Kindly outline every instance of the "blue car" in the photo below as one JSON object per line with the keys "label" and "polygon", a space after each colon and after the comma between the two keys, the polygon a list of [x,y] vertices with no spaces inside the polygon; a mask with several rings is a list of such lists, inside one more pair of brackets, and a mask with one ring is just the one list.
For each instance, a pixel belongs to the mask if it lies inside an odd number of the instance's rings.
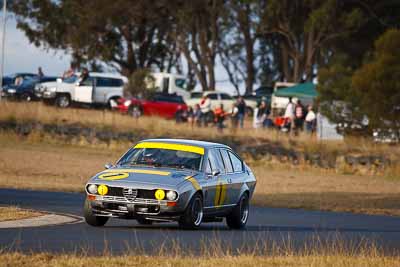
{"label": "blue car", "polygon": [[47,76],[41,77],[35,76],[31,77],[27,76],[18,84],[15,84],[15,83],[4,86],[2,92],[2,96],[10,99],[30,101],[35,100],[37,100],[37,97],[35,95],[34,91],[36,84],[47,82],[56,81],[57,77],[53,76]]}

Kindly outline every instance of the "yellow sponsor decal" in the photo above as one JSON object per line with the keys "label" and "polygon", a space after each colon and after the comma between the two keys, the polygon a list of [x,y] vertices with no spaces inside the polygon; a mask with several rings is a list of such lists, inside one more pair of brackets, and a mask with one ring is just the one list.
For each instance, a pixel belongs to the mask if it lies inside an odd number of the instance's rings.
{"label": "yellow sponsor decal", "polygon": [[155,198],[158,200],[163,200],[165,197],[165,191],[161,189],[159,189],[155,191]]}
{"label": "yellow sponsor decal", "polygon": [[170,172],[153,170],[133,169],[110,169],[112,170],[107,170],[98,176],[99,179],[108,180],[117,180],[124,179],[129,177],[129,173],[149,174],[153,175],[157,175],[166,176],[170,175]]}
{"label": "yellow sponsor decal", "polygon": [[195,178],[191,176],[188,176],[184,179],[190,181],[195,189],[196,191],[201,189],[201,187],[197,180]]}
{"label": "yellow sponsor decal", "polygon": [[224,204],[226,197],[226,189],[227,185],[221,182],[217,184],[215,193],[216,192],[214,200],[214,206],[220,206]]}
{"label": "yellow sponsor decal", "polygon": [[105,180],[115,180],[124,179],[128,177],[129,177],[129,173],[125,172],[110,172],[108,173],[104,173],[98,176],[98,178]]}
{"label": "yellow sponsor decal", "polygon": [[98,193],[101,195],[106,195],[108,192],[108,187],[105,185],[102,185],[98,186]]}
{"label": "yellow sponsor decal", "polygon": [[189,152],[195,153],[199,154],[204,155],[204,148],[196,146],[180,144],[165,143],[157,142],[143,142],[138,144],[133,148],[155,148],[173,150]]}

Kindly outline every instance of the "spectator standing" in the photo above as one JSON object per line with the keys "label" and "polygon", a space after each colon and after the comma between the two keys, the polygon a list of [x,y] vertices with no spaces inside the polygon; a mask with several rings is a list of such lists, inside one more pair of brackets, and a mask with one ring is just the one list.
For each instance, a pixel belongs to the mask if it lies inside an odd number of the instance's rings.
{"label": "spectator standing", "polygon": [[286,107],[284,115],[284,119],[285,119],[287,123],[289,128],[288,127],[289,131],[293,125],[294,114],[295,108],[294,103],[292,101],[292,97],[289,97],[289,102],[287,106]]}
{"label": "spectator standing", "polygon": [[242,96],[239,96],[238,101],[237,99],[238,116],[238,121],[241,129],[242,128],[244,127],[244,122],[246,110],[246,104]]}
{"label": "spectator standing", "polygon": [[204,126],[207,127],[208,123],[208,117],[211,111],[211,101],[208,95],[205,95],[201,100],[200,104],[201,114],[201,120]]}
{"label": "spectator standing", "polygon": [[304,122],[304,108],[300,100],[298,100],[296,105],[295,108],[295,116],[294,121],[296,134],[299,132],[297,131],[302,131]]}
{"label": "spectator standing", "polygon": [[308,133],[312,133],[315,131],[316,127],[316,115],[314,111],[313,112],[313,107],[310,105],[309,104],[307,114],[305,118],[305,126],[306,130]]}
{"label": "spectator standing", "polygon": [[234,103],[232,105],[231,115],[230,113],[231,121],[231,126],[233,130],[233,131],[237,131],[236,130],[238,126],[238,110],[237,105],[238,104]]}
{"label": "spectator standing", "polygon": [[215,109],[214,112],[215,120],[217,127],[218,131],[221,132],[223,131],[224,126],[225,114],[226,116],[224,109],[223,104],[219,104],[221,105]]}
{"label": "spectator standing", "polygon": [[183,106],[178,106],[177,110],[175,114],[175,119],[177,124],[184,122],[186,119],[185,112],[182,107]]}
{"label": "spectator standing", "polygon": [[40,79],[44,77],[44,74],[41,67],[38,67],[38,76]]}
{"label": "spectator standing", "polygon": [[194,122],[194,111],[192,107],[190,106],[188,107],[187,116],[187,121],[193,130]]}
{"label": "spectator standing", "polygon": [[268,128],[274,125],[272,121],[270,118],[270,114],[271,114],[270,110],[266,101],[262,101],[257,111],[257,124],[263,127],[264,128]]}
{"label": "spectator standing", "polygon": [[194,122],[197,126],[201,126],[202,113],[201,112],[200,105],[198,104],[196,104],[193,111],[194,121]]}

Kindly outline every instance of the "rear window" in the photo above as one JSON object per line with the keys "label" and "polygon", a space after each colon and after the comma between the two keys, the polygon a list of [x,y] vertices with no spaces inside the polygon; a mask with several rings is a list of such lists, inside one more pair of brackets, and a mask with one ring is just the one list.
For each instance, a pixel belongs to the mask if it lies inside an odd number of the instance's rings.
{"label": "rear window", "polygon": [[232,100],[232,97],[230,95],[226,94],[221,94],[221,99],[224,100]]}
{"label": "rear window", "polygon": [[236,172],[243,172],[243,164],[242,162],[236,155],[229,151],[228,153],[232,163],[233,167],[233,171]]}

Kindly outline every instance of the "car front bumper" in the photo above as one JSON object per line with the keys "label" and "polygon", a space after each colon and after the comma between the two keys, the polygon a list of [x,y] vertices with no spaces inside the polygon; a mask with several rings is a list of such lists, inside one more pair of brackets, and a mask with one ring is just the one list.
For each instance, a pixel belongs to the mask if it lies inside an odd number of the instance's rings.
{"label": "car front bumper", "polygon": [[152,220],[170,221],[179,219],[180,214],[183,212],[182,204],[179,200],[175,201],[158,200],[150,199],[143,199],[137,198],[134,200],[128,200],[124,197],[112,196],[106,196],[92,195],[88,194],[88,198],[90,201],[93,213],[97,216],[114,217],[118,218],[133,219],[141,217]]}

